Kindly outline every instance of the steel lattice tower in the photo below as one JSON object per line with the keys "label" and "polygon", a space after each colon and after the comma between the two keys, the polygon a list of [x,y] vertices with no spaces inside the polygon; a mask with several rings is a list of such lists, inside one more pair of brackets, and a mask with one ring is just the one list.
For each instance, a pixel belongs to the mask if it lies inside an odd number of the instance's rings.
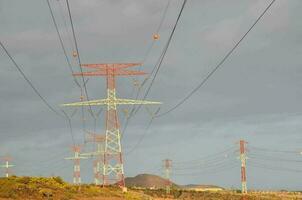
{"label": "steel lattice tower", "polygon": [[106,76],[107,88],[107,98],[105,99],[87,101],[67,104],[64,104],[64,106],[100,106],[107,105],[106,118],[106,132],[105,151],[104,158],[103,181],[104,185],[113,184],[117,184],[125,188],[124,175],[123,160],[122,155],[121,138],[120,127],[118,118],[117,107],[119,105],[151,104],[161,104],[158,102],[153,102],[149,101],[137,100],[125,99],[117,98],[116,91],[116,77],[119,76],[144,75],[146,73],[139,71],[135,71],[126,69],[128,68],[141,65],[140,63],[113,63],[109,64],[85,64],[81,66],[94,69],[94,71],[73,74],[76,76]]}
{"label": "steel lattice tower", "polygon": [[104,159],[104,151],[105,135],[98,134],[92,133],[88,133],[85,139],[85,142],[89,142],[97,144],[96,145],[96,151],[94,152],[81,153],[82,156],[96,157],[96,158],[93,163],[94,181],[96,185],[100,185],[103,181],[103,177]]}
{"label": "steel lattice tower", "polygon": [[171,187],[171,183],[170,178],[172,166],[172,160],[168,159],[164,159],[166,160],[163,160],[164,169],[164,173],[166,181],[166,194],[170,194]]}
{"label": "steel lattice tower", "polygon": [[11,169],[9,169],[13,167],[16,165],[12,165],[8,163],[12,161],[12,157],[11,157],[7,155],[8,156],[5,156],[1,159],[5,162],[4,165],[0,165],[0,168],[4,168],[5,170],[5,177],[7,178],[9,177],[11,173]]}
{"label": "steel lattice tower", "polygon": [[241,168],[241,179],[242,189],[242,193],[245,194],[247,193],[246,174],[246,148],[245,146],[246,142],[244,140],[240,140],[240,152]]}
{"label": "steel lattice tower", "polygon": [[81,159],[85,159],[88,158],[80,155],[81,148],[82,147],[78,145],[74,145],[72,148],[72,150],[74,153],[74,157],[68,157],[64,159],[68,160],[72,160],[74,161],[73,176],[73,183],[77,185],[81,184],[80,166],[80,161]]}

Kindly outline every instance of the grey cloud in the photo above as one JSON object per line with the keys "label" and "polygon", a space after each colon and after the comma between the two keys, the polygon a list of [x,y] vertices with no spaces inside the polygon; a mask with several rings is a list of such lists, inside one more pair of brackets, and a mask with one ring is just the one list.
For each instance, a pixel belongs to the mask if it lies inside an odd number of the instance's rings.
{"label": "grey cloud", "polygon": [[[157,169],[162,159],[169,157],[174,160],[193,159],[214,153],[234,144],[239,138],[245,138],[255,146],[264,146],[268,148],[299,149],[300,115],[294,116],[290,113],[299,113],[302,95],[301,88],[301,39],[302,29],[300,23],[302,5],[299,0],[277,1],[270,11],[248,36],[221,69],[208,81],[206,85],[184,104],[169,115],[155,120],[142,144],[131,154],[125,156],[126,175],[134,175],[141,172],[161,173]],[[148,99],[159,100],[164,103],[161,110],[164,111],[179,101],[213,68],[238,39],[250,26],[268,1],[220,1],[204,1],[190,0],[187,5],[161,69],[149,95]],[[68,148],[72,144],[66,120],[51,113],[38,99],[13,67],[8,58],[1,51],[0,56],[0,106],[1,110],[0,121],[1,131],[0,152],[8,152],[15,158],[17,174],[48,175],[55,173],[70,181],[72,164],[63,160],[63,156],[72,155]],[[81,56],[83,63],[114,62],[136,62],[141,60],[152,40],[152,36],[158,25],[162,11],[167,2],[160,0],[124,0],[82,1],[71,1],[71,3]],[[80,93],[72,78],[68,69],[47,8],[46,2],[34,0],[24,2],[5,0],[0,2],[1,38],[29,77],[47,100],[58,109],[61,103],[78,101]],[[161,32],[161,39],[157,42],[142,69],[147,72],[151,71],[164,45],[180,7],[180,2],[172,2]],[[204,174],[194,177],[172,177],[179,183],[211,183],[226,186],[239,186],[236,169],[219,175]],[[123,141],[126,152],[133,147],[144,133],[150,117],[143,109],[131,120]],[[103,78],[91,78],[87,84],[90,99],[103,98],[105,94],[105,82]],[[298,188],[301,177],[279,172],[278,177],[282,178],[287,184],[279,183],[274,176],[269,179],[276,182],[273,188]],[[118,89],[120,97],[131,98],[132,79],[120,78]],[[268,187],[268,181],[263,180],[264,172],[260,170],[252,170],[252,187]],[[79,111],[72,120],[77,144],[83,141]],[[86,182],[92,181],[92,167],[88,161],[83,163],[83,177]],[[59,24],[60,31],[65,32],[57,1],[51,1]],[[104,132],[104,114],[98,120],[97,132]],[[93,130],[93,120],[86,111],[88,129]],[[72,48],[65,33],[63,38],[70,55]],[[120,112],[121,124],[125,116]],[[78,67],[73,63],[73,70],[78,71]],[[64,108],[71,114],[72,108]],[[89,151],[90,145],[84,148]]]}

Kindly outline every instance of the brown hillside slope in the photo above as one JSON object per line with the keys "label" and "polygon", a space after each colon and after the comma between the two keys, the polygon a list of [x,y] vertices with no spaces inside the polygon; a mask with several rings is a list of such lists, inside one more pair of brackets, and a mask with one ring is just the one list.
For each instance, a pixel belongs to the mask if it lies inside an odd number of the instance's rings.
{"label": "brown hillside slope", "polygon": [[[165,187],[167,182],[166,181],[165,179],[159,176],[148,174],[141,174],[134,177],[129,177],[125,179],[126,186],[129,187],[138,187],[149,188],[153,187],[158,188],[163,188]],[[172,185],[176,186],[175,184]]]}
{"label": "brown hillside slope", "polygon": [[139,200],[146,199],[144,195],[137,192],[131,191],[127,193],[122,193],[121,189],[116,187],[106,187],[104,188],[93,185],[85,185],[77,186],[69,184],[65,182],[59,177],[46,178],[44,177],[11,177],[7,178],[0,178],[0,200],[16,199],[29,200],[42,200],[46,199],[57,200],[96,200]]}
{"label": "brown hillside slope", "polygon": [[272,193],[250,193],[246,195],[242,195],[241,193],[234,191],[230,191],[226,190],[217,192],[200,192],[180,190],[172,190],[170,194],[168,196],[165,191],[166,190],[156,190],[144,189],[143,192],[154,198],[154,200],[301,200],[302,198],[302,193],[293,192],[287,193],[274,192]]}

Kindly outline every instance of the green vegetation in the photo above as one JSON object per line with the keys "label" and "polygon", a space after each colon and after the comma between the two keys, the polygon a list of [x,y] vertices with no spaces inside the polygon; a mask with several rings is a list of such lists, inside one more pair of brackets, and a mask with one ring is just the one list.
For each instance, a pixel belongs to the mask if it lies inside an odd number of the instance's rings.
{"label": "green vegetation", "polygon": [[181,190],[175,189],[177,190],[171,190],[170,194],[166,196],[166,191],[163,189],[154,190],[148,189],[137,189],[135,190],[139,190],[155,199],[183,200],[297,200],[301,200],[302,198],[301,194],[293,192],[289,193],[287,193],[277,192],[268,194],[264,193],[253,193],[245,195],[243,195],[239,192],[237,191],[227,190],[215,192],[205,191],[204,192],[198,191],[191,191]]}
{"label": "green vegetation", "polygon": [[203,192],[182,190],[176,188],[172,189],[170,195],[166,195],[166,191],[163,189],[153,190],[155,189],[146,189],[130,188],[127,193],[122,193],[121,189],[113,186],[104,188],[93,185],[85,185],[77,186],[66,183],[59,177],[43,178],[45,177],[15,177],[4,178],[0,178],[0,200],[7,200],[11,199],[24,200],[164,200],[162,199],[171,200],[295,200],[302,199],[301,193],[295,192],[288,192],[258,193],[250,193],[243,197],[239,192],[230,190],[225,190],[217,192]]}
{"label": "green vegetation", "polygon": [[101,200],[105,199],[107,200],[111,199],[122,200],[140,200],[144,199],[142,194],[136,192],[130,191],[127,193],[122,193],[121,189],[117,187],[108,187],[104,188],[93,185],[85,185],[77,186],[69,184],[65,182],[59,177],[43,178],[45,177],[17,177],[13,176],[8,178],[0,178],[0,199],[26,199],[45,200],[43,199],[52,200],[66,200],[73,199],[77,200],[84,199],[91,199],[96,198]]}

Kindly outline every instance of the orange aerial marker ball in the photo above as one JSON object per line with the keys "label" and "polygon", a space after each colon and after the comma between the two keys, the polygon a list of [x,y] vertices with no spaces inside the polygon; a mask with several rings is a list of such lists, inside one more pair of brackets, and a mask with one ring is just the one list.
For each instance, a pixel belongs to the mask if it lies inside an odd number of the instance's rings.
{"label": "orange aerial marker ball", "polygon": [[78,55],[76,51],[73,51],[73,57],[77,57],[77,55]]}
{"label": "orange aerial marker ball", "polygon": [[154,34],[153,37],[154,40],[159,40],[160,39],[160,35],[158,34]]}

